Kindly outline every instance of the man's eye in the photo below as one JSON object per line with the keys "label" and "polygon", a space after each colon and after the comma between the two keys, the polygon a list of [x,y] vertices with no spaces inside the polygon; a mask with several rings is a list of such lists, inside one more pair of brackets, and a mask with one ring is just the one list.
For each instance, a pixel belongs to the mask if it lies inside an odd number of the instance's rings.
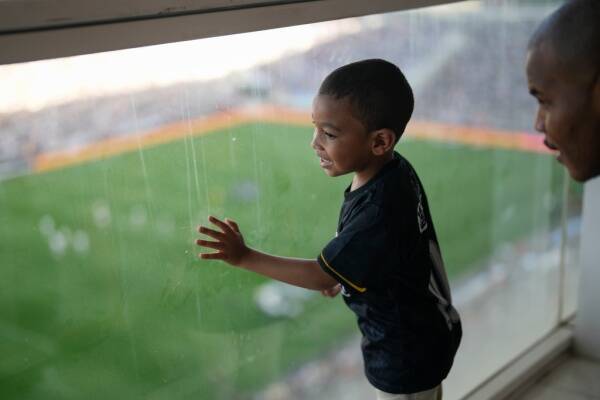
{"label": "man's eye", "polygon": [[323,134],[329,139],[335,139],[336,137],[336,136],[325,131],[323,131]]}

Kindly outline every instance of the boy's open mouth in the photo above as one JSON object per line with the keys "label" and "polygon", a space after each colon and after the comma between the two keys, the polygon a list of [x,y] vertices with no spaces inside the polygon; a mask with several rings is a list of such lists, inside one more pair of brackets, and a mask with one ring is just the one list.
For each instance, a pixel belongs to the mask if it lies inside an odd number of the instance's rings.
{"label": "boy's open mouth", "polygon": [[320,166],[323,168],[327,168],[332,166],[333,164],[334,163],[330,160],[323,157],[319,155],[316,155],[319,157],[320,161]]}

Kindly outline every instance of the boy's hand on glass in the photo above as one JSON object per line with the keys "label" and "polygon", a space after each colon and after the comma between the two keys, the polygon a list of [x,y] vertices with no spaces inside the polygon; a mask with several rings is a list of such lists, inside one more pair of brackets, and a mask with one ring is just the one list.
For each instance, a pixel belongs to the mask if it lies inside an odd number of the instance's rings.
{"label": "boy's hand on glass", "polygon": [[239,266],[245,255],[249,252],[249,248],[245,245],[243,237],[236,222],[229,219],[222,221],[213,216],[209,216],[209,221],[219,229],[217,230],[200,225],[197,231],[215,240],[207,240],[199,239],[195,242],[200,246],[217,250],[217,252],[209,253],[200,253],[199,257],[203,259],[214,260],[221,260],[235,266]]}
{"label": "boy's hand on glass", "polygon": [[333,286],[332,287],[321,291],[321,294],[326,297],[330,297],[332,298],[336,296],[340,293],[341,289],[341,284],[337,284]]}

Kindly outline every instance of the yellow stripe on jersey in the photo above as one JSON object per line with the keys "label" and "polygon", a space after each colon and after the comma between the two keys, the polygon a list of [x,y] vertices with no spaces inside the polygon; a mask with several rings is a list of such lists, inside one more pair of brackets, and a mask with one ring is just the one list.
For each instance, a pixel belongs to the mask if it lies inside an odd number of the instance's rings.
{"label": "yellow stripe on jersey", "polygon": [[322,260],[328,269],[329,269],[333,272],[345,282],[349,285],[356,290],[361,293],[365,292],[367,290],[366,288],[362,288],[354,284],[347,279],[336,271],[335,269],[331,267],[324,257],[322,252],[320,256]]}

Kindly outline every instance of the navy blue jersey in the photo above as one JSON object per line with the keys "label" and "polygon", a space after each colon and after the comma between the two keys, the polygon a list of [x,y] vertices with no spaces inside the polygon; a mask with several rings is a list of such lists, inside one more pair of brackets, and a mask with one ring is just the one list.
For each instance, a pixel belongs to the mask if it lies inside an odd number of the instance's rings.
{"label": "navy blue jersey", "polygon": [[327,244],[318,258],[321,268],[342,284],[344,301],[356,315],[363,339],[361,344],[367,379],[378,389],[391,393],[413,393],[433,388],[447,376],[461,337],[461,327],[458,314],[452,306],[450,292],[443,263],[424,190],[412,166],[399,153],[394,153],[394,158],[382,168],[374,178],[353,192],[347,189],[341,210],[336,237]]}

